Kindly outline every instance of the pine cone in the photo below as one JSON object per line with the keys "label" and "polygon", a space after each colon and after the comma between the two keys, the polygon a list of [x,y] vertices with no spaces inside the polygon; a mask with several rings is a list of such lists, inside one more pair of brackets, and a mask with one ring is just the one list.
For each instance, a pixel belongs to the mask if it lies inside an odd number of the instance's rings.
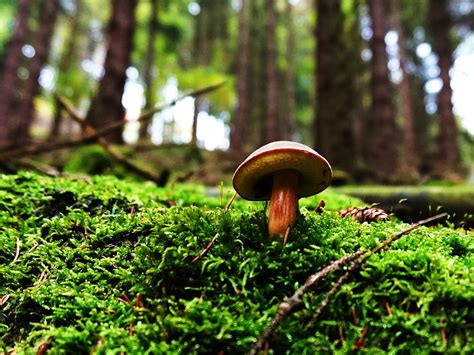
{"label": "pine cone", "polygon": [[351,219],[358,221],[361,223],[366,222],[381,221],[385,221],[389,219],[388,214],[383,209],[375,207],[351,207],[339,211],[339,215],[343,218],[349,215]]}

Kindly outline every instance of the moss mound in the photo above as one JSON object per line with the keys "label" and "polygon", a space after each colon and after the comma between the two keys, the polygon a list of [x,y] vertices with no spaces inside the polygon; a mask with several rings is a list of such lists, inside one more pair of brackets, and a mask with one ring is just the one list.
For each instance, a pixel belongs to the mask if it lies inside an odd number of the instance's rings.
{"label": "moss mound", "polygon": [[[68,353],[245,353],[252,347],[273,316],[281,300],[292,295],[308,277],[332,261],[359,249],[367,250],[407,225],[396,221],[361,224],[338,216],[333,210],[351,205],[354,201],[331,192],[324,194],[329,211],[316,215],[310,207],[317,205],[317,198],[305,200],[297,223],[286,246],[266,236],[265,214],[262,205],[237,201],[228,213],[222,212],[231,190],[189,185],[159,189],[147,184],[133,183],[101,176],[87,181],[69,179],[51,179],[28,173],[0,177],[0,351]],[[311,322],[313,313],[339,274],[330,275],[314,292],[304,297],[304,307],[287,318],[269,339],[269,353],[292,353],[345,352],[359,349],[369,352],[474,352],[474,265],[472,232],[441,227],[422,227],[398,241],[382,254],[371,257],[358,274],[340,290],[316,323]],[[217,242],[197,264],[191,262],[215,236]]]}

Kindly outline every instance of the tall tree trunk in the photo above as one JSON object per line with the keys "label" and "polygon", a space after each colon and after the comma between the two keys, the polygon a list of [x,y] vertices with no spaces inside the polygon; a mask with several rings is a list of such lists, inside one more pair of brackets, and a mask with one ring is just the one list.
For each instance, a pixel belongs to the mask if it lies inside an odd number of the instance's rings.
{"label": "tall tree trunk", "polygon": [[35,112],[34,107],[34,100],[40,91],[39,79],[41,71],[45,64],[49,53],[49,49],[55,25],[59,4],[59,0],[44,0],[41,5],[39,16],[39,26],[33,39],[33,45],[35,49],[35,53],[34,57],[30,59],[28,80],[26,81],[20,97],[20,106],[14,116],[16,117],[15,122],[16,124],[13,133],[17,138],[19,143],[26,142],[29,138],[30,128],[33,121]]}
{"label": "tall tree trunk", "polygon": [[250,121],[249,119],[250,113],[250,89],[249,67],[250,63],[249,23],[249,13],[248,0],[242,0],[239,18],[238,56],[237,57],[237,89],[238,103],[231,132],[230,147],[231,152],[238,156],[243,155],[247,141],[248,130]]}
{"label": "tall tree trunk", "polygon": [[[145,96],[145,111],[151,109],[155,104],[155,87],[154,83],[155,75],[155,56],[156,48],[155,46],[156,38],[159,28],[159,22],[158,18],[159,14],[159,0],[151,0],[151,9],[148,27],[148,36],[147,49],[144,70]],[[143,140],[147,137],[148,123],[141,123],[139,131],[139,139]]]}
{"label": "tall tree trunk", "polygon": [[275,4],[275,0],[265,0],[266,17],[265,30],[266,39],[265,46],[265,60],[266,64],[265,73],[265,101],[264,124],[264,128],[262,134],[262,144],[281,139],[281,127],[279,119],[278,104],[278,79],[276,59],[277,55],[276,30],[276,26],[277,18]]}
{"label": "tall tree trunk", "polygon": [[[112,14],[108,25],[107,36],[107,52],[104,65],[104,76],[101,80],[97,94],[92,102],[86,118],[87,122],[96,128],[103,127],[113,122],[120,121],[125,119],[125,111],[121,101],[123,95],[126,78],[126,69],[131,65],[131,55],[133,44],[133,39],[135,28],[135,11],[137,0],[112,0]],[[123,142],[121,129],[114,132],[105,137],[110,140],[110,142],[119,144]]]}
{"label": "tall tree trunk", "polygon": [[[76,58],[77,44],[77,39],[81,31],[81,23],[80,19],[83,7],[82,0],[75,0],[75,9],[70,19],[71,25],[70,31],[64,45],[64,49],[61,54],[61,57],[58,64],[58,79],[55,81],[59,82],[61,76],[66,75],[73,63],[73,58]],[[55,140],[60,135],[63,118],[62,113],[62,107],[57,99],[55,102],[55,107],[53,121],[49,135],[49,140]]]}
{"label": "tall tree trunk", "polygon": [[262,103],[265,101],[265,70],[266,66],[265,49],[265,35],[262,30],[264,27],[265,12],[264,3],[261,1],[249,1],[248,6],[250,7],[249,34],[249,61],[248,76],[249,88],[248,92],[249,102],[249,126],[250,128],[248,136],[249,145],[252,149],[257,147],[261,144],[262,138],[262,132],[264,128],[264,114],[265,108]]}
{"label": "tall tree trunk", "polygon": [[286,98],[287,98],[286,102],[287,108],[286,113],[286,117],[284,117],[285,129],[283,133],[283,138],[290,140],[297,140],[296,114],[295,111],[296,102],[295,75],[294,71],[295,63],[294,57],[295,53],[295,32],[293,14],[293,5],[287,1],[286,4],[287,27],[286,50]]}
{"label": "tall tree trunk", "polygon": [[[348,149],[345,150],[347,160],[343,168],[349,172],[352,170],[352,176],[357,180],[361,178],[359,174],[363,168],[363,152],[365,124],[368,109],[364,103],[364,99],[369,96],[369,65],[361,59],[361,53],[365,45],[360,32],[360,7],[361,0],[354,0],[347,16],[344,20],[345,31],[344,32],[345,58],[342,64],[344,71],[344,100],[342,105],[351,127],[350,137],[346,132],[348,139]],[[348,127],[343,127],[344,130],[350,127],[348,123]],[[338,143],[344,145],[344,141]]]}
{"label": "tall tree trunk", "polygon": [[317,0],[316,5],[317,15],[316,38],[317,42],[316,57],[317,61],[316,70],[316,99],[315,136],[316,147],[334,166],[352,172],[353,156],[353,137],[350,107],[344,106],[348,80],[345,69],[346,51],[343,41],[343,17],[340,0],[327,1]]}
{"label": "tall tree trunk", "polygon": [[394,27],[398,34],[398,42],[400,61],[400,66],[402,73],[402,79],[399,85],[399,89],[401,101],[401,111],[403,119],[403,142],[401,151],[402,157],[400,160],[400,172],[409,180],[418,178],[419,158],[420,154],[417,148],[415,129],[414,105],[411,92],[410,76],[407,70],[407,64],[408,60],[405,48],[404,32],[401,19],[401,15],[400,0],[392,0],[392,17]]}
{"label": "tall tree trunk", "polygon": [[438,95],[439,136],[438,147],[438,154],[439,160],[438,173],[443,175],[455,172],[459,169],[460,159],[459,148],[457,144],[458,132],[453,112],[452,95],[449,72],[453,65],[452,52],[453,52],[449,34],[451,27],[451,21],[448,9],[448,4],[447,0],[430,0],[428,11],[428,25],[431,33],[434,52],[438,55],[438,63],[440,70],[440,77],[444,85]]}
{"label": "tall tree trunk", "polygon": [[[211,64],[216,35],[213,31],[212,20],[212,14],[214,10],[215,4],[209,0],[200,0],[201,9],[196,19],[195,24],[194,51],[195,64],[207,67]],[[194,101],[194,107],[191,137],[191,145],[197,147],[197,136],[198,118],[204,102],[205,102],[202,97],[196,97]]]}
{"label": "tall tree trunk", "polygon": [[394,108],[392,100],[391,85],[387,63],[387,53],[384,39],[388,30],[386,4],[382,1],[378,0],[368,0],[369,11],[372,24],[373,35],[370,41],[370,48],[372,52],[371,73],[372,74],[371,81],[372,105],[366,130],[367,135],[366,152],[366,156],[370,171],[373,177],[379,181],[386,182],[393,181],[396,177],[398,163],[397,158],[397,150],[396,131]]}
{"label": "tall tree trunk", "polygon": [[7,45],[6,44],[5,56],[0,77],[0,146],[7,145],[14,143],[15,136],[12,133],[12,107],[15,100],[15,96],[18,82],[17,71],[20,65],[22,55],[21,50],[25,40],[28,35],[28,16],[32,4],[32,0],[19,0],[17,10],[15,27]]}

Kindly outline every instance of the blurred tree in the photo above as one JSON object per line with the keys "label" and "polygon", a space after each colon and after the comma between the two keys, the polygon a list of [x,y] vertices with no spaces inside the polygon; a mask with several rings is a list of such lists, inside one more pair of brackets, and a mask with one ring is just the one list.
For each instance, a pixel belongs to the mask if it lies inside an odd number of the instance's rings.
{"label": "blurred tree", "polygon": [[[143,76],[145,88],[145,111],[151,109],[155,104],[155,92],[156,88],[155,81],[156,64],[155,59],[156,48],[155,44],[157,35],[159,30],[159,0],[151,0],[151,10],[149,16],[148,30],[147,49],[145,56],[145,62],[143,70]],[[139,139],[144,140],[148,134],[148,124],[141,122],[139,132]]]}
{"label": "blurred tree", "polygon": [[[343,40],[345,53],[342,68],[345,80],[344,86],[341,90],[345,94],[340,94],[341,101],[340,106],[344,107],[344,112],[343,117],[346,117],[347,124],[352,126],[352,132],[350,136],[347,132],[346,137],[351,137],[349,144],[352,148],[352,151],[346,150],[345,152],[351,161],[345,161],[343,168],[349,174],[353,173],[353,177],[357,180],[361,179],[365,172],[363,156],[363,150],[365,143],[364,139],[367,113],[369,109],[370,93],[370,73],[368,63],[362,59],[362,52],[366,50],[366,46],[361,35],[361,17],[366,15],[362,13],[365,8],[361,6],[361,0],[342,1],[342,11],[344,15],[344,29]],[[338,144],[345,145],[344,141]]]}
{"label": "blurred tree", "polygon": [[[99,85],[98,91],[92,102],[86,117],[87,122],[94,127],[98,128],[106,126],[111,123],[125,119],[125,111],[122,103],[122,99],[126,77],[126,70],[130,66],[134,32],[135,28],[135,9],[137,4],[137,0],[112,0],[112,14],[109,22],[106,36],[107,46],[107,52],[104,65],[104,75]],[[122,133],[121,130],[117,130],[107,136],[110,142],[118,144],[123,143]]]}
{"label": "blurred tree", "polygon": [[16,137],[12,133],[13,124],[12,119],[13,106],[17,92],[12,88],[17,88],[18,79],[17,72],[21,62],[22,53],[21,52],[23,46],[28,35],[28,18],[32,3],[32,0],[19,0],[18,2],[15,27],[7,44],[3,63],[0,74],[0,145],[8,145],[14,143]]}
{"label": "blurred tree", "polygon": [[[57,72],[56,89],[62,96],[66,94],[68,87],[67,83],[68,79],[74,75],[70,72],[73,66],[73,64],[78,65],[77,55],[78,47],[78,39],[80,38],[83,28],[81,22],[81,16],[83,16],[83,4],[82,0],[75,0],[75,5],[71,13],[67,15],[70,26],[70,29],[64,41],[63,48],[59,61],[57,64]],[[53,120],[49,134],[49,140],[55,140],[60,134],[63,118],[62,113],[62,107],[56,98],[54,104],[54,115]],[[75,95],[75,99],[77,99],[79,95]]]}
{"label": "blurred tree", "polygon": [[286,6],[285,10],[287,32],[286,39],[286,79],[285,83],[286,109],[286,117],[283,117],[283,131],[282,138],[289,140],[298,140],[296,121],[296,108],[295,67],[295,30],[294,21],[293,6],[290,1],[286,1]]}
{"label": "blurred tree", "polygon": [[250,27],[249,31],[250,35],[250,60],[248,73],[249,81],[249,104],[250,108],[249,123],[250,132],[248,137],[250,141],[251,149],[255,148],[261,144],[262,136],[262,132],[264,125],[264,120],[263,120],[265,108],[262,103],[265,101],[265,75],[266,62],[264,46],[265,42],[265,33],[263,30],[266,12],[263,1],[252,1],[249,3],[250,9]]}
{"label": "blurred tree", "polygon": [[242,0],[239,16],[239,26],[238,47],[237,66],[236,70],[237,90],[238,103],[233,122],[230,139],[230,151],[237,156],[241,156],[246,151],[245,147],[248,142],[248,136],[250,120],[250,88],[249,67],[250,63],[249,22],[249,11],[248,0]]}
{"label": "blurred tree", "polygon": [[344,18],[341,9],[341,0],[328,1],[316,0],[316,7],[317,16],[316,37],[317,44],[316,55],[316,106],[315,129],[315,140],[317,149],[336,167],[352,172],[354,160],[353,153],[353,125],[351,121],[351,114],[350,107],[345,105],[347,92],[346,87],[353,73],[346,77],[345,64],[347,60],[343,37],[344,31]]}
{"label": "blurred tree", "polygon": [[443,175],[455,172],[459,169],[460,157],[458,142],[459,133],[457,128],[453,111],[451,82],[449,72],[453,65],[453,50],[450,35],[452,24],[448,8],[448,0],[430,0],[428,7],[428,26],[432,39],[433,50],[438,55],[438,64],[440,71],[440,78],[443,84],[437,98],[439,126],[438,153],[437,174]]}
{"label": "blurred tree", "polygon": [[282,133],[278,104],[278,75],[276,62],[278,53],[277,48],[276,38],[277,16],[275,4],[275,0],[265,0],[265,13],[266,17],[265,24],[265,79],[264,83],[265,87],[264,116],[264,123],[261,141],[262,144],[281,139]]}
{"label": "blurred tree", "polygon": [[399,51],[400,69],[402,73],[402,78],[399,87],[399,91],[401,102],[401,110],[403,125],[403,136],[401,148],[400,173],[408,180],[414,181],[418,178],[419,160],[420,155],[417,146],[415,128],[414,105],[413,101],[409,74],[407,69],[408,59],[405,47],[405,32],[403,28],[401,17],[401,9],[400,0],[392,0],[391,4],[391,11],[393,26],[398,35],[398,45]]}
{"label": "blurred tree", "polygon": [[387,66],[388,61],[385,42],[385,37],[388,31],[388,15],[386,7],[387,3],[377,0],[368,0],[368,5],[370,17],[372,25],[372,37],[370,41],[370,48],[372,52],[371,69],[372,76],[371,81],[372,104],[366,129],[366,158],[371,175],[377,180],[387,182],[394,181],[396,178],[398,164],[397,147],[399,143],[396,138],[396,129],[394,111],[394,106],[392,100],[392,89],[389,77],[389,70]]}
{"label": "blurred tree", "polygon": [[17,143],[22,144],[30,138],[30,128],[34,118],[35,113],[34,106],[34,99],[39,94],[40,90],[39,78],[42,70],[46,63],[48,57],[49,49],[57,17],[59,2],[58,0],[44,0],[41,5],[38,18],[39,24],[32,40],[33,47],[35,51],[35,55],[29,60],[29,73],[28,78],[25,82],[19,98],[19,105],[17,109],[13,114],[15,125],[12,130],[12,134],[17,137]]}

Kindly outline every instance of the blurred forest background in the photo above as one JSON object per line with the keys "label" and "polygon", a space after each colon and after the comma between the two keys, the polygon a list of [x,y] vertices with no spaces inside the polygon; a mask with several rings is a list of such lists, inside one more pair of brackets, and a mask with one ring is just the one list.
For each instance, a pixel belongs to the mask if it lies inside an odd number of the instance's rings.
{"label": "blurred forest background", "polygon": [[[269,141],[284,139],[300,141],[313,147],[328,159],[341,179],[389,183],[416,183],[430,179],[473,180],[474,132],[474,0],[85,0],[0,0],[0,163],[2,171],[14,171],[18,166],[53,167],[61,171],[74,159],[89,167],[90,172],[102,172],[104,154],[139,172],[155,170],[162,174],[147,176],[162,182],[177,165],[179,152],[184,167],[194,160],[200,164],[211,155],[207,173],[228,167],[228,173],[252,150]],[[97,142],[102,153],[95,148],[79,148]]]}

